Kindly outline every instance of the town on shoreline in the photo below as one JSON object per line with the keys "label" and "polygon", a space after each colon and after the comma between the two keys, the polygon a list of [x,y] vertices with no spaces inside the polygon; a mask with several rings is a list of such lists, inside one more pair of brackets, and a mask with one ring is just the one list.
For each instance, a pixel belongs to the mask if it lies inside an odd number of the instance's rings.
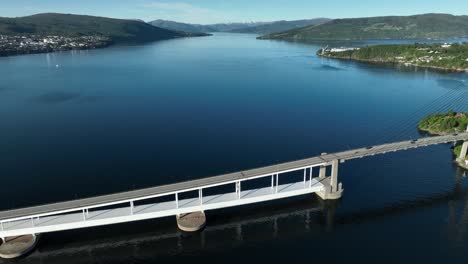
{"label": "town on shoreline", "polygon": [[14,36],[6,35],[0,35],[0,56],[7,56],[29,54],[44,53],[60,51],[92,49],[106,47],[112,44],[111,38],[100,36],[85,36],[73,37],[54,35],[18,35]]}

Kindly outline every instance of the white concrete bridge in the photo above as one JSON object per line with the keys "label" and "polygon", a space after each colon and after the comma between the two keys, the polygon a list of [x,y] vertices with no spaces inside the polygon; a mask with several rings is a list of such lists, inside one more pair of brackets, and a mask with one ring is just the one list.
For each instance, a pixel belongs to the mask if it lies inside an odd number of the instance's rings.
{"label": "white concrete bridge", "polygon": [[[356,149],[330,154],[323,154],[316,157],[244,171],[157,187],[90,198],[0,212],[0,238],[5,242],[6,238],[106,225],[136,221],[171,216],[178,216],[191,213],[263,202],[284,198],[315,193],[324,200],[331,199],[339,199],[342,195],[343,189],[338,180],[338,169],[339,163],[349,160],[404,150],[460,141],[464,142],[461,157],[465,158],[468,147],[468,132],[457,134],[424,138]],[[252,188],[243,188],[249,182],[257,180],[263,182],[263,186]],[[288,178],[291,172],[301,172],[301,179],[291,182]],[[318,175],[314,175],[314,171],[319,171]]]}

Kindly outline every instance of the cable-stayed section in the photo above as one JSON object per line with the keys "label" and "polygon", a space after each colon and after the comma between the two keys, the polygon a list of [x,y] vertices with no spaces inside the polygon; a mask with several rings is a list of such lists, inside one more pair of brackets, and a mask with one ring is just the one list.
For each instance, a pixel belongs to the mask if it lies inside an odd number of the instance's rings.
{"label": "cable-stayed section", "polygon": [[377,143],[385,142],[389,142],[401,139],[405,138],[401,137],[406,135],[408,130],[414,132],[417,124],[423,117],[429,113],[435,113],[442,110],[447,108],[451,104],[455,101],[459,100],[464,97],[466,97],[463,92],[463,90],[458,90],[459,87],[463,86],[463,83],[454,89],[445,93],[427,104],[424,105],[409,115],[407,119],[400,120],[396,120],[392,122],[387,126],[381,130],[376,132],[382,136],[376,140]]}
{"label": "cable-stayed section", "polygon": [[[466,101],[468,97],[468,91],[465,91],[456,98],[432,110],[430,114],[443,113],[444,113],[450,110],[458,110],[456,111],[462,110],[462,108]],[[398,134],[396,136],[397,138],[402,139],[407,139],[413,135],[416,130],[417,125],[421,119],[425,117],[426,116],[417,116],[415,120],[413,117],[413,121],[408,125],[404,127],[402,127],[402,131]]]}
{"label": "cable-stayed section", "polygon": [[377,132],[381,137],[377,139],[377,143],[408,139],[409,136],[413,134],[420,120],[425,117],[428,113],[436,113],[448,110],[452,107],[457,107],[457,109],[462,107],[465,99],[468,97],[468,91],[459,88],[463,87],[467,87],[464,82],[456,87],[436,98],[427,104],[424,105],[409,115],[407,119],[400,120],[396,120],[392,122],[382,130]]}

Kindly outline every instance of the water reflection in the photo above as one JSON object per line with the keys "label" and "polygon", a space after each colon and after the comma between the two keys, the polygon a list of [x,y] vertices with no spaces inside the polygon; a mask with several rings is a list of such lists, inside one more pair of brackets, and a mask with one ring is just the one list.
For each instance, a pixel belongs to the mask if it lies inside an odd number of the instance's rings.
{"label": "water reflection", "polygon": [[51,91],[53,92],[48,92],[38,96],[34,98],[34,100],[41,103],[50,104],[55,104],[70,101],[80,97],[81,95],[78,93],[73,92],[55,91]]}
{"label": "water reflection", "polygon": [[[453,90],[458,81],[467,79],[461,74],[442,74],[404,69],[399,72],[391,68],[317,58],[314,54],[319,46],[262,41],[235,35],[224,38],[182,39],[139,47],[117,47],[77,54],[61,53],[1,59],[2,84],[12,90],[2,94],[1,132],[2,173],[5,185],[1,207],[6,208],[51,202],[126,190],[131,186],[142,188],[313,156],[321,152],[368,145],[418,137],[415,127],[419,118],[435,111],[466,106],[466,101],[459,99],[465,91]],[[229,255],[234,246],[236,257],[264,262],[265,255],[254,258],[247,247],[257,247],[273,253],[279,245],[285,248],[280,254],[306,261],[310,258],[309,252],[296,250],[304,245],[321,247],[323,255],[314,258],[329,262],[338,242],[349,250],[342,259],[355,259],[364,241],[373,241],[365,246],[385,255],[388,248],[395,248],[393,254],[397,261],[417,252],[416,243],[423,248],[431,247],[431,242],[446,245],[446,233],[439,243],[440,229],[447,227],[447,203],[455,201],[458,214],[460,200],[467,196],[462,184],[453,190],[453,169],[450,165],[452,157],[445,145],[361,161],[346,166],[349,192],[340,203],[321,203],[311,198],[281,206],[257,206],[249,211],[242,208],[230,213],[216,212],[209,216],[208,228],[203,233],[187,235],[177,232],[173,218],[93,229],[44,235],[37,251],[22,263],[146,263],[155,258],[190,256],[215,251]],[[408,225],[397,247],[386,235],[376,236],[398,226],[388,216],[400,216],[402,225]],[[420,229],[427,237],[410,243],[414,229],[413,221],[426,223],[430,219],[443,219],[443,224]],[[451,251],[438,247],[440,258],[445,262]],[[91,107],[82,107],[89,102],[99,102]],[[362,244],[353,242],[350,237],[361,239]],[[44,56],[48,56],[49,70],[45,64]],[[454,227],[465,221],[457,218]],[[29,98],[39,95],[39,103]],[[420,211],[431,211],[420,218]],[[355,170],[359,165],[369,169]],[[426,164],[412,167],[407,164]],[[203,257],[213,258],[209,253]]]}
{"label": "water reflection", "polygon": [[458,168],[456,174],[456,183],[454,188],[454,192],[458,196],[448,201],[448,209],[447,232],[447,236],[449,241],[456,244],[466,241],[466,233],[468,225],[468,195],[463,191],[462,182],[463,179],[466,178],[467,174],[466,170]]}
{"label": "water reflection", "polygon": [[[123,236],[112,230],[108,231],[111,237],[95,239],[86,238],[83,234],[53,237],[55,235],[46,235],[37,251],[20,262],[25,263],[62,263],[66,260],[69,264],[80,263],[91,263],[101,259],[106,262],[118,262],[127,259],[131,262],[137,260],[150,259],[180,255],[202,254],[207,251],[218,251],[237,247],[246,243],[271,241],[277,239],[288,239],[302,236],[306,234],[317,236],[321,233],[337,232],[336,228],[341,226],[372,221],[391,216],[400,215],[423,208],[431,208],[438,205],[448,204],[449,209],[447,235],[449,240],[457,243],[465,241],[468,221],[468,189],[463,188],[462,180],[467,174],[461,168],[456,175],[456,181],[453,191],[415,200],[402,202],[386,207],[366,210],[344,214],[338,214],[341,201],[322,201],[318,199],[307,198],[296,201],[289,201],[279,206],[271,204],[259,209],[254,207],[240,210],[226,210],[208,214],[209,224],[201,233],[189,234],[181,232],[172,227],[167,229],[168,225],[175,226],[172,218],[163,220],[159,228],[170,231],[162,232],[148,232],[149,224],[141,232],[137,230],[135,234],[131,234],[133,228],[123,228]],[[107,231],[92,232],[92,236],[104,236]],[[456,212],[458,207],[462,207],[461,213]],[[57,242],[63,240],[61,244]]]}
{"label": "water reflection", "polygon": [[[53,234],[44,236],[42,242],[37,251],[27,258],[23,259],[24,263],[36,263],[40,261],[51,263],[61,263],[65,260],[69,263],[89,263],[105,256],[106,261],[119,261],[123,258],[136,259],[154,258],[158,256],[177,255],[183,253],[197,252],[211,250],[220,250],[252,242],[270,240],[279,238],[292,237],[306,233],[315,233],[333,229],[333,220],[337,202],[323,202],[309,198],[298,201],[287,202],[280,206],[269,205],[259,210],[254,208],[248,208],[246,213],[235,210],[229,210],[208,215],[209,224],[202,232],[191,234],[181,232],[172,228],[167,228],[173,232],[159,233],[145,233],[116,237],[115,233],[110,237],[97,240],[87,239],[83,235],[65,236],[59,235],[55,238]],[[175,225],[173,218],[167,219],[167,224]],[[62,239],[62,244],[55,243]],[[71,241],[81,239],[81,242]],[[111,250],[112,254],[105,253]],[[91,235],[91,231],[86,234]]]}
{"label": "water reflection", "polygon": [[345,69],[329,65],[325,64],[320,65],[322,66],[316,67],[320,70],[331,71],[340,71],[345,70]]}
{"label": "water reflection", "polygon": [[[437,81],[438,85],[445,88],[449,90],[468,90],[468,83],[466,83],[466,80],[462,78],[463,76],[458,77],[460,78],[442,78],[438,80]],[[455,76],[453,77],[457,77],[459,76]]]}

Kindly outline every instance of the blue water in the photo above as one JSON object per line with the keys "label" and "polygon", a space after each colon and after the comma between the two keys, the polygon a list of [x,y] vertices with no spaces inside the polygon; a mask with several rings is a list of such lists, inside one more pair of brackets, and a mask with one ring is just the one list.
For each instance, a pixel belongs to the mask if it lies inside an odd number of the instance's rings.
{"label": "blue water", "polygon": [[[380,66],[319,58],[315,54],[320,45],[256,40],[254,35],[218,34],[212,37],[177,39],[139,46],[123,46],[97,50],[45,54],[0,58],[0,173],[1,177],[0,210],[85,197],[165,184],[294,160],[329,152],[424,136],[415,129],[418,119],[427,114],[448,109],[468,112],[468,76],[389,66]],[[173,218],[116,226],[43,235],[39,249],[21,263],[147,263],[220,260],[229,263],[269,261],[301,261],[381,263],[405,263],[411,261],[430,263],[468,263],[467,222],[463,215],[468,197],[468,187],[462,171],[453,165],[449,144],[347,162],[340,167],[340,179],[346,191],[343,199],[336,203],[324,203],[312,196],[264,205],[208,213],[208,228],[202,233],[189,235],[177,232]]]}

